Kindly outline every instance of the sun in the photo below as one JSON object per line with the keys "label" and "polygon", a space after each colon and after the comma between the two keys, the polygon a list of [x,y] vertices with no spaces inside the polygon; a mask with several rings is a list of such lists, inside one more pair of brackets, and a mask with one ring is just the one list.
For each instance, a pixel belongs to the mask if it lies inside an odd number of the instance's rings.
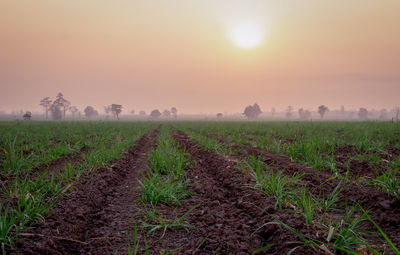
{"label": "sun", "polygon": [[250,49],[256,47],[262,43],[264,39],[264,33],[262,29],[258,26],[256,24],[250,23],[242,23],[231,27],[229,30],[229,36],[233,43],[239,47],[245,49]]}

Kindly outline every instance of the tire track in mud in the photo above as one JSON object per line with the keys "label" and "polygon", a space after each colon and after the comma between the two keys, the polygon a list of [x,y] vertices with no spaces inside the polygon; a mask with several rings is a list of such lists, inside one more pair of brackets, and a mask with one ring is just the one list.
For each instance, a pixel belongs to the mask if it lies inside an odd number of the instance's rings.
{"label": "tire track in mud", "polygon": [[[291,161],[290,158],[259,149],[249,145],[234,145],[230,144],[224,139],[218,135],[214,134],[207,134],[206,136],[216,139],[220,143],[225,145],[238,152],[232,157],[246,161],[249,155],[259,156],[266,165],[271,165],[274,170],[282,171],[286,175],[292,175],[296,173],[307,173],[301,180],[304,181],[308,188],[314,195],[321,196],[328,196],[342,180],[336,179],[329,179],[333,177],[330,172],[317,170],[310,167],[306,167],[298,163]],[[383,192],[378,191],[373,187],[365,186],[349,183],[343,185],[343,189],[340,194],[343,201],[349,202],[354,204],[359,203],[364,209],[368,209],[378,224],[385,232],[396,246],[400,248],[400,199],[394,198]],[[377,231],[373,226],[370,230]]]}
{"label": "tire track in mud", "polygon": [[[221,155],[211,152],[202,150],[199,144],[181,131],[177,131],[174,136],[179,146],[186,149],[195,163],[186,171],[192,183],[189,188],[192,193],[192,197],[189,201],[190,205],[201,204],[187,218],[189,222],[201,230],[201,238],[208,237],[196,254],[213,254],[216,250],[218,254],[250,254],[255,250],[271,243],[278,243],[279,245],[271,248],[259,254],[284,254],[294,247],[293,244],[284,244],[289,241],[298,241],[297,237],[290,231],[278,225],[267,225],[254,234],[254,231],[265,223],[276,220],[268,214],[270,214],[293,227],[302,234],[319,239],[315,236],[316,230],[304,227],[304,217],[289,210],[279,211],[274,210],[275,199],[267,197],[261,192],[249,187],[253,182],[251,177],[241,173],[235,168],[237,162],[227,160]],[[190,235],[187,235],[189,245],[184,245],[182,250],[189,254],[196,248],[193,243],[199,244],[203,240],[198,238],[196,242],[190,241]],[[299,247],[296,254],[321,254],[323,253],[311,248]]]}
{"label": "tire track in mud", "polygon": [[103,168],[97,169],[93,175],[89,173],[81,177],[82,181],[75,186],[75,190],[65,195],[50,211],[44,222],[35,223],[32,230],[24,235],[32,240],[20,242],[14,254],[113,254],[116,250],[122,254],[127,254],[129,238],[127,231],[132,228],[131,218],[135,212],[133,201],[140,196],[134,191],[139,170],[147,163],[147,155],[151,148],[155,147],[158,133],[161,126],[151,131],[137,140],[135,144],[128,151],[124,153],[123,157],[112,165],[111,169]]}

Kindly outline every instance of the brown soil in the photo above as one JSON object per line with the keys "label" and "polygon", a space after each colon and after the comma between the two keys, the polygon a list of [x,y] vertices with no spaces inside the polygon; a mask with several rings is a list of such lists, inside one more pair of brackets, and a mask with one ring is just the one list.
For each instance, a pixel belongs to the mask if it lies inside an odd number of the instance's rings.
{"label": "brown soil", "polygon": [[[281,244],[260,254],[284,254],[295,246],[285,243],[291,241],[299,241],[293,233],[282,227],[275,225],[269,225],[254,233],[256,229],[265,223],[275,221],[271,214],[290,225],[302,233],[316,238],[315,231],[304,226],[304,217],[289,210],[281,211],[274,211],[274,199],[266,197],[263,193],[251,188],[253,181],[249,176],[241,173],[235,168],[236,163],[225,159],[222,155],[202,150],[198,144],[190,139],[187,135],[179,131],[175,136],[176,141],[189,152],[195,163],[187,172],[192,183],[189,188],[192,193],[192,198],[188,201],[184,210],[189,210],[193,205],[200,204],[187,218],[189,223],[199,228],[198,232],[191,230],[185,235],[185,239],[180,241],[172,236],[167,235],[165,240],[159,242],[160,248],[166,246],[171,249],[181,247],[179,254],[191,254],[206,236],[207,238],[201,247],[197,250],[196,254],[211,254],[215,251],[219,254],[249,254],[256,249],[271,243]],[[297,254],[315,254],[320,252],[309,248],[300,248]]]}
{"label": "brown soil", "polygon": [[45,172],[49,175],[57,175],[62,172],[67,164],[76,165],[83,160],[83,154],[89,153],[88,152],[92,149],[88,146],[84,146],[80,148],[79,152],[75,152],[75,153],[65,155],[60,158],[57,159],[47,163],[42,164],[34,168],[29,174],[33,177],[36,175],[40,175],[40,174]]}
{"label": "brown soil", "polygon": [[155,146],[155,141],[159,128],[145,135],[137,141],[135,145],[128,150],[121,159],[114,163],[111,169],[107,168],[98,169],[92,175],[88,173],[81,177],[81,182],[74,187],[75,191],[68,193],[51,209],[46,218],[45,222],[38,222],[32,225],[32,229],[24,235],[33,240],[30,241],[22,241],[18,244],[19,248],[13,254],[112,254],[117,251],[121,254],[127,254],[129,236],[127,232],[132,226],[130,220],[135,212],[133,201],[138,198],[134,190],[139,170],[146,164],[147,154],[150,148]]}
{"label": "brown soil", "polygon": [[[352,183],[347,183],[340,194],[342,202],[354,203],[358,203],[365,209],[369,209],[375,220],[378,224],[398,247],[400,246],[400,200],[392,197],[385,193],[377,191],[374,187],[359,185]],[[254,147],[245,145],[234,145],[230,147],[239,152],[234,156],[246,161],[249,155],[261,156],[262,160],[268,165],[272,165],[274,170],[281,171],[287,175],[293,175],[297,173],[306,173],[302,180],[307,186],[310,191],[316,195],[321,196],[326,196],[330,194],[341,181],[337,179],[327,180],[332,177],[331,172],[316,170],[310,167],[306,167],[298,163],[292,161],[287,157],[264,151]]]}

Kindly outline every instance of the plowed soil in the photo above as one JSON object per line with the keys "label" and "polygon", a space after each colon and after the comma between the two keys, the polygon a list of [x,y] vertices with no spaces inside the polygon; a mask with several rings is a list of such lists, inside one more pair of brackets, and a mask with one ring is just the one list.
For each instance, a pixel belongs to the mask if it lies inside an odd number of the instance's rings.
{"label": "plowed soil", "polygon": [[116,252],[123,254],[127,253],[128,236],[127,232],[131,227],[131,217],[136,212],[132,202],[138,197],[134,191],[139,169],[146,164],[147,154],[150,148],[155,146],[155,140],[159,129],[155,129],[139,139],[134,146],[130,148],[120,160],[113,164],[112,168],[101,168],[91,175],[84,176],[79,184],[75,185],[75,191],[68,193],[51,209],[45,221],[34,224],[32,230],[24,235],[32,240],[18,243],[19,248],[12,253],[19,254],[112,254]]}
{"label": "plowed soil", "polygon": [[[369,210],[378,224],[398,247],[400,246],[400,200],[392,197],[385,193],[377,191],[375,187],[364,186],[353,183],[343,184],[343,189],[340,195],[342,202],[359,203],[364,209]],[[282,171],[287,175],[292,175],[296,173],[307,173],[302,179],[314,195],[326,196],[331,193],[340,182],[338,179],[330,179],[332,176],[330,172],[317,170],[310,167],[306,167],[298,163],[292,161],[287,157],[278,155],[247,145],[230,145],[220,136],[218,140],[238,152],[235,156],[245,161],[249,155],[261,156],[263,161],[268,165],[272,165],[274,170]]]}
{"label": "plowed soil", "polygon": [[[199,145],[182,132],[178,132],[175,136],[176,141],[190,154],[195,163],[187,172],[192,182],[190,189],[193,195],[189,202],[190,206],[200,204],[188,217],[188,221],[200,229],[201,235],[192,237],[198,239],[187,243],[181,242],[182,250],[190,255],[194,250],[198,254],[213,254],[216,250],[216,254],[250,254],[255,250],[268,244],[277,243],[281,245],[269,249],[259,254],[284,254],[295,246],[286,243],[290,241],[298,241],[297,237],[291,232],[281,226],[273,225],[266,226],[255,232],[262,224],[276,220],[271,215],[291,225],[301,233],[318,238],[313,235],[317,232],[304,226],[304,217],[289,211],[274,211],[274,205],[275,201],[265,196],[262,192],[252,189],[253,181],[248,175],[240,173],[235,167],[236,162],[227,160],[222,156],[211,152],[202,150]],[[297,254],[317,254],[321,252],[310,248],[300,248]],[[204,243],[196,250],[195,244],[199,244],[207,237]],[[167,243],[167,239],[162,242]]]}

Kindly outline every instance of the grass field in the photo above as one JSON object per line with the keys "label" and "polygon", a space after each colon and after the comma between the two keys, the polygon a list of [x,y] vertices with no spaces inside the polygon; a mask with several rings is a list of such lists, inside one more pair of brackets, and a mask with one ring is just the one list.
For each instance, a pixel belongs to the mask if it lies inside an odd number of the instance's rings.
{"label": "grass field", "polygon": [[0,198],[0,239],[2,253],[121,254],[296,254],[399,254],[400,232],[400,124],[388,122],[161,122],[16,122],[0,122]]}

